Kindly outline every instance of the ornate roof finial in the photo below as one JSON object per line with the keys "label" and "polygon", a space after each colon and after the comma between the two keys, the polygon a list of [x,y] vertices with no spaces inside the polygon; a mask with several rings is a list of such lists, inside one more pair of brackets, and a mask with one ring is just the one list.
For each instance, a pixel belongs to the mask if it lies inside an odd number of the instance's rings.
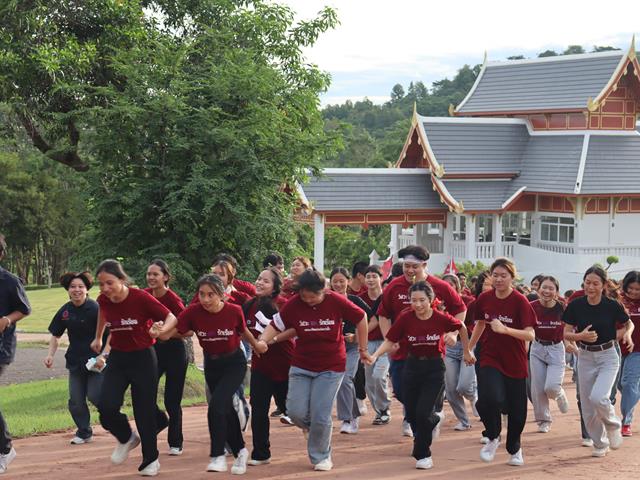
{"label": "ornate roof finial", "polygon": [[417,103],[415,100],[413,104],[412,124],[414,126],[416,126],[418,123]]}
{"label": "ornate roof finial", "polygon": [[450,103],[449,105],[448,112],[451,117],[455,116],[455,107],[454,105]]}
{"label": "ornate roof finial", "polygon": [[483,63],[483,65],[486,65],[488,60],[488,53],[486,49],[484,52]]}
{"label": "ornate roof finial", "polygon": [[627,55],[629,59],[629,60],[633,61],[636,57],[635,36],[635,34],[633,34],[630,47]]}

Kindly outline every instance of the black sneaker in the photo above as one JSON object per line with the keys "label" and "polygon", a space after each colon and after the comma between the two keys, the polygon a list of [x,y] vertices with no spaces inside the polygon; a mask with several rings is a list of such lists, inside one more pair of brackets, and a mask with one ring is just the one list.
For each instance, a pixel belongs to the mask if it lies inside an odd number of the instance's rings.
{"label": "black sneaker", "polygon": [[283,415],[283,412],[278,408],[277,408],[269,415],[272,417],[279,417]]}
{"label": "black sneaker", "polygon": [[380,414],[376,414],[376,415],[373,421],[372,420],[372,425],[381,425],[382,423],[381,419],[381,415]]}
{"label": "black sneaker", "polygon": [[382,412],[380,416],[380,425],[385,425],[389,423],[391,418],[390,412],[388,410],[383,412]]}

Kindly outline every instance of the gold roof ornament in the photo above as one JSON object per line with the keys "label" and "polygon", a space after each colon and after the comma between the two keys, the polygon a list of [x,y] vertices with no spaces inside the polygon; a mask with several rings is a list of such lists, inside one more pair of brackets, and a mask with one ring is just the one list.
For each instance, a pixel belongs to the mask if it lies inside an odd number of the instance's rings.
{"label": "gold roof ornament", "polygon": [[448,109],[449,116],[451,116],[451,117],[455,116],[455,107],[454,105],[450,103]]}
{"label": "gold roof ornament", "polygon": [[594,101],[592,97],[590,97],[588,98],[587,107],[590,112],[594,112],[598,110],[599,106],[599,102]]}
{"label": "gold roof ornament", "polygon": [[627,55],[630,61],[631,61],[635,60],[637,56],[635,44],[635,34],[633,34],[631,44]]}

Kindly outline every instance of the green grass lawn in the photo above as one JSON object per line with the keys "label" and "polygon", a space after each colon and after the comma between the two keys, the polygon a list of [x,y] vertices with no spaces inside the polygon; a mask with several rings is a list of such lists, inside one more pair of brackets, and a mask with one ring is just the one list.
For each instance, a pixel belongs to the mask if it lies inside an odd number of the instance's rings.
{"label": "green grass lawn", "polygon": [[[71,429],[75,427],[67,408],[68,394],[68,378],[55,379],[3,386],[0,398],[0,408],[9,426],[9,430],[14,437],[22,437],[49,432]],[[182,404],[184,406],[206,403],[204,383],[204,374],[193,366],[189,365]],[[126,393],[124,411],[131,417],[132,411],[129,391]],[[98,415],[96,409],[91,405],[91,416],[93,424],[98,423]],[[162,405],[164,377],[162,378],[159,393],[160,405]]]}
{"label": "green grass lawn", "polygon": [[[54,315],[62,305],[69,301],[67,291],[61,287],[56,288],[28,291],[27,295],[32,307],[32,313],[17,324],[17,328],[22,331],[33,333],[47,333],[49,324]],[[90,292],[97,296],[98,290],[93,288]]]}

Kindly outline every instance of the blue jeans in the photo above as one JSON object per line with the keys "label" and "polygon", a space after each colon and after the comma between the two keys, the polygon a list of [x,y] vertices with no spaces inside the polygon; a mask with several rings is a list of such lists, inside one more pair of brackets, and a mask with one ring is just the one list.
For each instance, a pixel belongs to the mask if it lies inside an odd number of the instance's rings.
{"label": "blue jeans", "polygon": [[358,367],[359,360],[358,343],[350,343],[346,345],[346,362],[345,373],[337,394],[337,416],[340,421],[350,421],[360,416],[359,409],[356,400],[356,393],[354,380]]}
{"label": "blue jeans", "polygon": [[100,399],[103,377],[102,373],[89,372],[84,366],[81,366],[69,371],[69,393],[68,408],[73,420],[77,427],[76,436],[86,440],[92,436],[92,430],[90,420],[90,412],[87,403],[87,398],[94,406],[98,406]]}
{"label": "blue jeans", "polygon": [[307,450],[311,463],[315,465],[331,456],[332,414],[332,407],[345,372],[324,371],[320,372],[314,372],[292,366],[289,372],[289,387],[287,397],[287,413],[295,425],[308,432]]}
{"label": "blue jeans", "polygon": [[632,425],[634,407],[640,399],[640,352],[633,352],[623,357],[623,361],[621,369],[622,371],[620,382],[622,391],[621,404],[621,410],[624,425]]}

